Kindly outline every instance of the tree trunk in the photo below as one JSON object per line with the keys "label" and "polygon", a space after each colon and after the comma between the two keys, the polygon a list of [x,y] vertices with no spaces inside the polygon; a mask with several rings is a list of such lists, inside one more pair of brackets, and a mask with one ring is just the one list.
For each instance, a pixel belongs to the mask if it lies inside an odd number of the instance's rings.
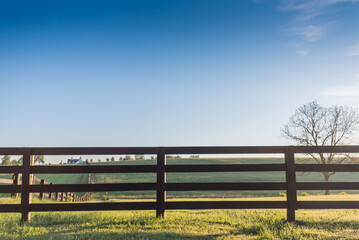
{"label": "tree trunk", "polygon": [[[328,172],[323,172],[325,182],[329,182],[329,180],[330,176]],[[325,195],[330,195],[330,191],[329,190],[325,190]]]}

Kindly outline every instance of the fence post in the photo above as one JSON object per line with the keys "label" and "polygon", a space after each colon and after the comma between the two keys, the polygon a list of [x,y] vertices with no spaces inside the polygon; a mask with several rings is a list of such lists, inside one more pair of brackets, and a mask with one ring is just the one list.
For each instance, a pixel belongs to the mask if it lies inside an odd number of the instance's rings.
{"label": "fence post", "polygon": [[59,193],[60,192],[56,192],[55,195],[55,201],[58,201],[59,195],[58,197]]}
{"label": "fence post", "polygon": [[42,201],[44,198],[43,186],[45,182],[44,179],[41,179],[40,182],[41,187],[42,185],[41,189],[41,193],[40,191],[39,197]]}
{"label": "fence post", "polygon": [[156,199],[156,206],[157,204],[156,211],[156,217],[160,217],[165,218],[165,209],[166,193],[165,189],[166,177],[165,167],[166,163],[166,155],[164,149],[165,148],[158,148],[157,153],[157,183],[156,192],[157,190]]}
{"label": "fence post", "polygon": [[60,201],[63,202],[64,200],[64,192],[61,192],[61,197]]}
{"label": "fence post", "polygon": [[289,147],[288,149],[285,153],[286,171],[287,194],[287,221],[290,222],[294,222],[295,220],[295,211],[297,207],[297,195],[296,180],[295,161],[294,157],[294,153]]}
{"label": "fence post", "polygon": [[34,157],[31,153],[30,149],[23,154],[22,178],[21,197],[21,211],[22,215],[21,222],[30,222],[31,219],[30,206],[32,194],[30,192],[30,184],[32,184],[32,180],[31,167],[34,163]]}
{"label": "fence post", "polygon": [[[52,192],[50,190],[49,195],[49,199],[53,200],[52,199]],[[49,184],[51,185],[54,184],[50,182]]]}
{"label": "fence post", "polygon": [[[18,173],[14,173],[13,176],[13,185],[18,185],[19,174]],[[15,199],[18,195],[18,193],[13,193],[12,192],[11,197],[15,197]]]}

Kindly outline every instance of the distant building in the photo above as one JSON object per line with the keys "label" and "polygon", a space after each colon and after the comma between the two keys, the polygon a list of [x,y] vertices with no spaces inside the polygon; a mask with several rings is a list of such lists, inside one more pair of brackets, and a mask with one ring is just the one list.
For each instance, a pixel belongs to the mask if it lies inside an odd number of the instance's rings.
{"label": "distant building", "polygon": [[76,159],[72,158],[67,160],[67,163],[70,164],[78,164],[83,163],[83,161],[81,157],[78,159]]}

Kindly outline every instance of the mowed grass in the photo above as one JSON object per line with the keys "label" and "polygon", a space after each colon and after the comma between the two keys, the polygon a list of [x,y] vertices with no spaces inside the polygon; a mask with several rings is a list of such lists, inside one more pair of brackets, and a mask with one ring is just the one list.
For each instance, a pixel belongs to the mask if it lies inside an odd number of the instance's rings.
{"label": "mowed grass", "polygon": [[[167,211],[165,219],[156,219],[154,211],[71,212],[49,213],[32,213],[32,222],[24,225],[19,224],[20,214],[0,214],[0,239],[96,239],[155,239],[247,239],[359,239],[359,210],[297,210],[297,223],[286,223],[286,210],[187,210],[185,211]],[[301,196],[298,200],[359,200],[359,195],[333,195],[331,196]],[[284,200],[284,198],[276,197],[268,197],[264,198],[236,199],[237,200]]]}
{"label": "mowed grass", "polygon": [[[193,182],[285,182],[285,172],[220,172],[216,173],[166,173],[168,183]],[[210,158],[188,159],[185,158],[181,159],[167,159],[167,165],[180,164],[259,164],[284,163],[284,158]],[[200,196],[209,197],[235,197],[258,196],[278,196],[280,191],[183,191],[179,192],[167,192],[168,197],[196,197]],[[156,173],[120,173],[112,174],[103,173],[99,174],[92,174],[92,183],[105,183],[156,182]],[[297,182],[323,182],[323,177],[322,173],[309,173],[297,172]],[[121,196],[122,197],[150,196],[154,197],[155,191],[134,191],[132,192],[110,192],[107,194],[111,197]],[[359,173],[337,173],[331,177],[330,181],[340,181],[359,182]],[[111,162],[95,163],[95,165],[99,164],[108,165],[152,165],[156,164],[156,160],[140,160],[135,161]],[[101,198],[105,193],[97,193],[92,196]],[[309,191],[310,194],[316,194],[323,193],[323,191]],[[359,193],[359,191],[346,191],[350,193]],[[339,193],[343,191],[332,191],[332,193]]]}
{"label": "mowed grass", "polygon": [[[40,179],[43,179],[47,181],[47,182],[51,182],[55,184],[87,184],[88,182],[88,174],[36,174],[35,176]],[[7,179],[12,179],[12,175],[10,174],[2,174],[1,173],[0,178]],[[4,193],[0,193],[0,197],[8,197],[11,195]],[[82,193],[78,193],[79,196],[82,196]]]}
{"label": "mowed grass", "polygon": [[[285,172],[279,172],[220,172],[218,173],[167,173],[167,182],[201,182],[205,181],[218,182],[229,182],[233,181],[252,182],[260,182],[267,181],[278,182],[285,181]],[[280,158],[201,158],[197,159],[167,159],[167,165],[184,164],[259,164],[284,163],[284,159]],[[109,174],[103,173],[105,174],[93,174],[92,179],[93,182],[156,182],[156,174],[138,173],[139,174],[129,173]],[[157,160],[138,160],[136,161],[108,162],[98,163],[94,163],[94,165],[100,164],[103,165],[155,165]],[[331,177],[331,181],[359,181],[359,174],[346,172],[348,173],[337,173]],[[297,181],[323,181],[323,177],[321,173],[303,173],[297,172]]]}
{"label": "mowed grass", "polygon": [[[194,182],[285,182],[285,172],[220,172],[218,173],[167,173],[167,183]],[[173,159],[169,158],[166,163],[170,165],[175,164],[259,164],[284,163],[284,158],[191,158]],[[167,192],[168,198],[175,197],[219,197],[278,196],[280,192],[285,192],[284,191],[191,191]],[[93,183],[139,183],[156,182],[156,173],[100,173],[98,174],[93,174],[91,179]],[[87,183],[88,179],[88,174],[37,174],[36,177],[44,179],[55,184],[70,184]],[[155,198],[155,191],[125,191],[123,192],[100,192],[91,194],[93,198],[102,199],[106,197],[121,199],[125,197],[130,198]],[[93,163],[93,165],[155,165],[157,160],[138,160],[134,161],[124,161]],[[320,173],[307,173],[297,172],[297,182],[323,182],[323,175]],[[340,181],[359,182],[359,173],[337,173],[331,177],[330,181]],[[307,191],[310,195],[321,194],[324,191]],[[349,193],[359,194],[359,191],[345,191]],[[6,197],[10,194],[0,194],[0,197]],[[11,175],[4,175],[0,177],[11,178]],[[330,192],[334,193],[339,193],[343,191],[339,190]],[[297,194],[301,194],[300,190]]]}

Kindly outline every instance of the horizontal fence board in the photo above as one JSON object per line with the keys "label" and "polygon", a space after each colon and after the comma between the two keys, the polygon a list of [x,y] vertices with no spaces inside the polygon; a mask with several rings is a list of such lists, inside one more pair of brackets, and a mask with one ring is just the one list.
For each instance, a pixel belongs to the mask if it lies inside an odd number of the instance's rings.
{"label": "horizontal fence board", "polygon": [[21,173],[22,171],[22,166],[0,166],[0,173]]}
{"label": "horizontal fence board", "polygon": [[164,147],[166,154],[251,154],[262,153],[262,154],[269,153],[267,154],[276,153],[284,153],[286,148],[288,147],[284,146],[238,146],[215,146],[211,147]]}
{"label": "horizontal fence board", "polygon": [[61,203],[39,204],[30,204],[30,211],[38,212],[51,211],[88,211],[111,210],[156,210],[156,202],[119,202],[117,203]]}
{"label": "horizontal fence board", "polygon": [[0,204],[0,212],[4,213],[7,212],[20,212],[21,208],[21,204]]}
{"label": "horizontal fence board", "polygon": [[263,208],[268,209],[287,208],[287,201],[187,201],[178,201],[172,202],[165,202],[165,208],[168,209],[261,209]]}
{"label": "horizontal fence board", "polygon": [[20,193],[21,191],[21,185],[0,185],[0,193]]}
{"label": "horizontal fence board", "polygon": [[123,154],[156,154],[158,149],[161,148],[167,154],[253,154],[260,153],[265,154],[280,153],[284,154],[289,147],[294,153],[352,153],[359,152],[359,146],[355,145],[347,145],[345,146],[215,146],[207,147],[209,146],[187,147],[61,147],[31,148],[0,148],[0,155],[22,155],[29,152],[33,155],[105,155],[110,154],[114,155]]}
{"label": "horizontal fence board", "polygon": [[359,182],[297,182],[297,190],[358,190],[359,188]]}
{"label": "horizontal fence board", "polygon": [[0,155],[21,155],[25,154],[28,150],[30,148],[23,148],[12,147],[8,148],[0,148]]}
{"label": "horizontal fence board", "polygon": [[37,174],[45,174],[52,173],[57,174],[72,173],[145,173],[156,172],[156,165],[101,165],[103,166],[97,165],[86,165],[82,166],[31,166],[31,172]]}
{"label": "horizontal fence board", "polygon": [[298,201],[297,204],[298,209],[359,209],[359,201]]}
{"label": "horizontal fence board", "polygon": [[242,183],[244,182],[237,183],[218,182],[214,183],[166,183],[165,186],[165,190],[168,191],[190,191],[213,190],[286,190],[286,183],[277,182],[255,183],[252,182],[248,183]]}
{"label": "horizontal fence board", "polygon": [[209,147],[201,146],[199,147],[61,147],[31,148],[0,148],[0,155],[22,155],[28,151],[33,155],[105,155],[110,154],[114,155],[121,154],[156,154],[158,148],[164,149],[165,154],[213,154],[250,153],[284,153],[287,146],[251,146],[247,147],[229,146],[219,146]]}
{"label": "horizontal fence board", "polygon": [[149,190],[156,190],[156,183],[114,183],[112,184],[63,184],[41,185],[30,185],[30,192],[96,192],[117,191],[126,191]]}
{"label": "horizontal fence board", "polygon": [[297,172],[359,172],[359,164],[296,164],[295,167]]}
{"label": "horizontal fence board", "polygon": [[193,165],[189,164],[190,165],[166,165],[165,167],[165,171],[168,172],[230,172],[253,171],[285,171],[286,169],[286,165],[284,164],[216,164],[212,165],[204,164]]}
{"label": "horizontal fence board", "polygon": [[155,154],[157,147],[73,147],[71,148],[67,147],[59,148],[31,148],[32,154],[37,155],[107,155],[111,155],[144,154]]}
{"label": "horizontal fence board", "polygon": [[295,153],[352,153],[359,152],[359,145],[347,145],[345,146],[242,146],[238,147],[234,146],[222,147],[164,147],[166,154],[237,154],[252,154],[261,153],[265,154],[278,153],[285,153],[289,148]]}
{"label": "horizontal fence board", "polygon": [[346,145],[344,146],[290,146],[290,149],[295,153],[359,153],[359,146],[357,145]]}

